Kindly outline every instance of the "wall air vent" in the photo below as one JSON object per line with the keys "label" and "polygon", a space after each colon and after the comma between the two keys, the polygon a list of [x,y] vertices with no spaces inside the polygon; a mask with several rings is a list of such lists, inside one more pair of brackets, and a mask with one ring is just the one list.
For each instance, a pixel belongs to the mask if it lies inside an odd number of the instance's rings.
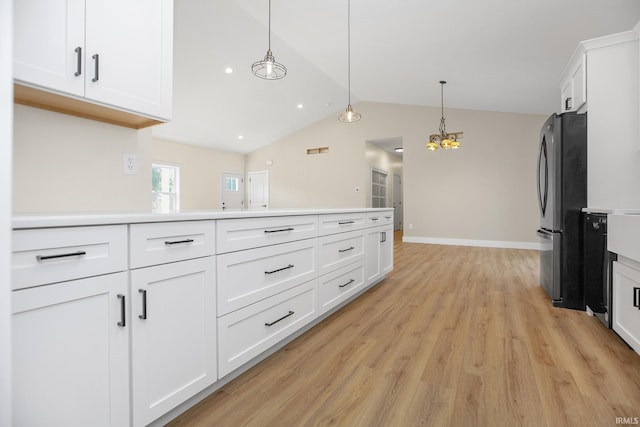
{"label": "wall air vent", "polygon": [[321,154],[328,153],[329,151],[329,147],[318,147],[320,148],[315,148],[307,149],[307,155],[316,154]]}

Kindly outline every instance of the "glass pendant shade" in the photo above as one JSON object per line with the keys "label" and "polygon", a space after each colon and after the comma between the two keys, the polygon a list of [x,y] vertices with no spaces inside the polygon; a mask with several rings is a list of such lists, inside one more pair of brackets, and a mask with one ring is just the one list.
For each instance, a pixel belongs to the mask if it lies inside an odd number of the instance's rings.
{"label": "glass pendant shade", "polygon": [[438,145],[434,142],[430,140],[426,145],[426,148],[431,151],[434,151],[438,149]]}
{"label": "glass pendant shade", "polygon": [[270,40],[271,42],[271,0],[269,0],[269,11],[268,34],[269,34],[268,49],[264,59],[256,62],[252,64],[252,73],[257,77],[268,80],[275,80],[280,79],[286,76],[287,70],[283,64],[276,62],[275,58],[272,54]]}
{"label": "glass pendant shade", "polygon": [[358,113],[353,111],[351,104],[348,104],[347,108],[346,109],[339,117],[339,121],[345,123],[349,123],[357,121],[361,119],[361,115]]}

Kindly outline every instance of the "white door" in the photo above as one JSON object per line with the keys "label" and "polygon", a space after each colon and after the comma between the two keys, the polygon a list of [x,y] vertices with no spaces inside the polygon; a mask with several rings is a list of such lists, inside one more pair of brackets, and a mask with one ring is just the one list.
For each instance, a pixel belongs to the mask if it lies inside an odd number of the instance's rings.
{"label": "white door", "polygon": [[242,173],[230,172],[221,172],[221,202],[223,210],[240,210],[244,208],[244,176]]}
{"label": "white door", "polygon": [[253,210],[263,210],[269,208],[269,182],[268,171],[260,171],[256,172],[248,172],[249,186],[249,208]]}
{"label": "white door", "polygon": [[394,230],[400,230],[403,228],[402,225],[403,209],[402,202],[402,181],[400,175],[393,175],[393,195],[394,221]]}

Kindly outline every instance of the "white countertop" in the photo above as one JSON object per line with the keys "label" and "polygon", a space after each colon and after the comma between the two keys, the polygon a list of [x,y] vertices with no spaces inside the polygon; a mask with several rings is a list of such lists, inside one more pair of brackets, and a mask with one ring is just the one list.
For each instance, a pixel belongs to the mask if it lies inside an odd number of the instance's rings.
{"label": "white countertop", "polygon": [[640,209],[620,209],[604,208],[591,207],[587,208],[583,208],[581,212],[588,213],[592,213],[613,214],[633,214],[635,215],[640,214]]}
{"label": "white countertop", "polygon": [[101,213],[93,212],[82,213],[82,212],[22,214],[14,214],[12,223],[13,229],[55,227],[122,224],[141,223],[171,221],[212,220],[239,218],[253,218],[296,215],[334,214],[364,212],[374,212],[393,211],[393,208],[292,208],[290,209],[248,210],[202,210],[167,213],[135,212],[105,212]]}

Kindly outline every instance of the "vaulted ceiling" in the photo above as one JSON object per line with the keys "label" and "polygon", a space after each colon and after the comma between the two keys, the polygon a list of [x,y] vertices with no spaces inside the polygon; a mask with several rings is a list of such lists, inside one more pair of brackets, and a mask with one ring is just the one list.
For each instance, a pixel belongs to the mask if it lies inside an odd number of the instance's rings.
{"label": "vaulted ceiling", "polygon": [[[558,79],[578,42],[632,29],[640,19],[640,0],[351,0],[351,102],[357,112],[357,101],[367,101],[440,107],[440,80],[446,80],[445,107],[528,113],[551,114],[559,104]],[[180,0],[175,2],[174,53],[174,116],[172,121],[153,128],[156,137],[241,153],[248,153],[319,120],[344,111],[348,100],[347,0],[271,0],[271,48],[276,59],[288,68],[287,77],[269,82],[251,75],[251,64],[265,56],[268,45],[268,0]]]}

